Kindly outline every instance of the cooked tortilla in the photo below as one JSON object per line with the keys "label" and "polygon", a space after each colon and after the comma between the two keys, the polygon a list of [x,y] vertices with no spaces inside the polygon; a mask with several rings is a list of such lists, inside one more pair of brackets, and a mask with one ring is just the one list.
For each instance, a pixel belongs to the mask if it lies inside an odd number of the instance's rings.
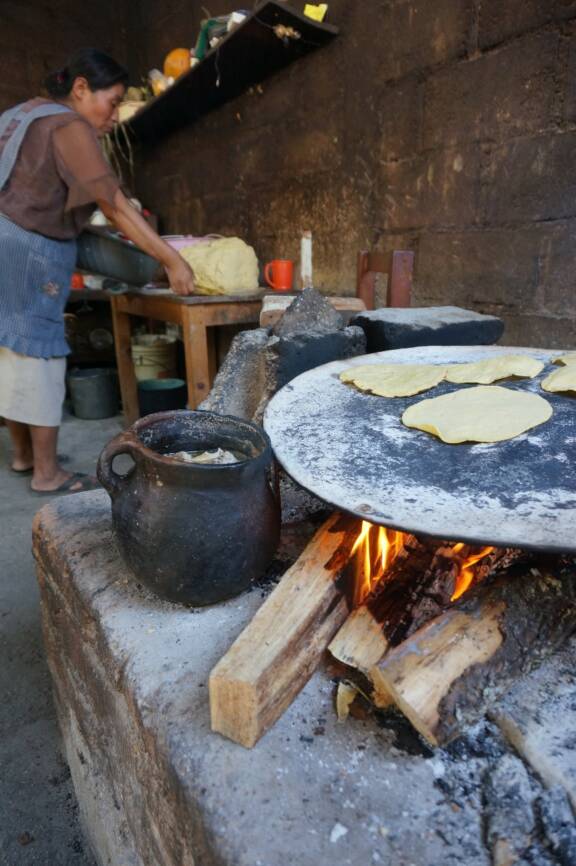
{"label": "cooked tortilla", "polygon": [[518,391],[498,386],[477,386],[421,401],[411,406],[403,413],[402,420],[405,426],[428,432],[447,443],[480,442],[489,443],[509,440],[547,421],[552,415],[552,408],[544,398],[532,393]]}
{"label": "cooked tortilla", "polygon": [[472,383],[477,384],[488,384],[501,379],[513,377],[526,378],[532,378],[540,373],[544,368],[544,363],[532,357],[520,355],[503,355],[476,362],[452,365],[447,368],[446,379],[450,382],[458,384]]}
{"label": "cooked tortilla", "polygon": [[403,397],[412,396],[435,387],[444,378],[446,369],[445,365],[372,364],[349,368],[340,374],[341,381],[352,384],[362,391],[385,397]]}
{"label": "cooked tortilla", "polygon": [[544,379],[541,384],[544,390],[550,392],[572,392],[576,393],[576,363],[569,363],[569,364],[553,372]]}

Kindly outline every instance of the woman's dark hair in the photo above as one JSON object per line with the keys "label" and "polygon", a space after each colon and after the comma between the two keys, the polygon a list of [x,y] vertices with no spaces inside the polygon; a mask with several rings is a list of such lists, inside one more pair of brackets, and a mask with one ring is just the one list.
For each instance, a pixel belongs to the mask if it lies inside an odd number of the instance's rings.
{"label": "woman's dark hair", "polygon": [[85,48],[77,51],[71,56],[65,66],[49,75],[45,81],[45,87],[51,97],[56,98],[63,98],[69,95],[75,80],[79,77],[85,78],[91,91],[107,89],[119,83],[127,85],[129,77],[127,70],[111,57],[103,52],[92,48]]}

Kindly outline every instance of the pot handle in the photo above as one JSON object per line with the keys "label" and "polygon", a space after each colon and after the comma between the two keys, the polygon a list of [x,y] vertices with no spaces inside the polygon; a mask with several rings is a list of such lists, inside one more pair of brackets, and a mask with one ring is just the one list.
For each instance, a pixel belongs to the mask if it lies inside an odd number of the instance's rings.
{"label": "pot handle", "polygon": [[137,464],[141,456],[140,443],[130,432],[123,432],[110,441],[101,452],[98,462],[96,471],[97,477],[112,499],[120,492],[124,484],[133,473],[134,467],[125,475],[121,475],[115,472],[112,465],[115,458],[123,454],[128,454]]}

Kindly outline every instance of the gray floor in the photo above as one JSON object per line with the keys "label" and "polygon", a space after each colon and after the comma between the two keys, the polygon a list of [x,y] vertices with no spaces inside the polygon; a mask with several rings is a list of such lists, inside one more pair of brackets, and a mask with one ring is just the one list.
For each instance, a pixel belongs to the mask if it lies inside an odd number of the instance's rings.
{"label": "gray floor", "polygon": [[[31,525],[34,514],[47,500],[34,496],[29,490],[29,478],[17,476],[9,471],[9,442],[6,428],[0,427],[0,580],[0,866],[94,866],[94,861],[84,841],[77,817],[77,806],[66,763],[63,757],[51,690],[50,678],[43,652],[38,593],[31,550]],[[59,451],[70,456],[70,469],[93,472],[100,449],[120,430],[120,417],[98,421],[84,421],[68,416],[61,429]]]}

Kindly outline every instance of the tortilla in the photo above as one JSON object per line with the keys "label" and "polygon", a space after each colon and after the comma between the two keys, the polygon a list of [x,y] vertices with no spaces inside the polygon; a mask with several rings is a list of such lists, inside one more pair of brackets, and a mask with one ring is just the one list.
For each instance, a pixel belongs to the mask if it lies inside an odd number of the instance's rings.
{"label": "tortilla", "polygon": [[515,377],[532,378],[541,372],[546,364],[532,357],[520,355],[502,355],[477,362],[452,365],[447,368],[446,379],[450,382],[457,384],[473,383],[488,384],[504,378]]}
{"label": "tortilla", "polygon": [[576,364],[571,362],[567,365],[555,371],[549,375],[542,381],[541,385],[544,390],[550,392],[576,392]]}
{"label": "tortilla", "polygon": [[340,375],[340,381],[355,385],[359,390],[385,397],[401,397],[412,396],[434,387],[444,379],[446,369],[445,365],[372,364],[354,367],[344,371]]}
{"label": "tortilla", "polygon": [[465,442],[497,442],[511,439],[547,421],[552,415],[552,408],[545,399],[535,394],[496,386],[480,386],[458,390],[449,394],[421,401],[409,407],[401,417],[405,426],[431,433],[447,443],[454,444]]}
{"label": "tortilla", "polygon": [[572,365],[576,364],[576,352],[569,353],[554,359],[554,364],[568,365]]}

